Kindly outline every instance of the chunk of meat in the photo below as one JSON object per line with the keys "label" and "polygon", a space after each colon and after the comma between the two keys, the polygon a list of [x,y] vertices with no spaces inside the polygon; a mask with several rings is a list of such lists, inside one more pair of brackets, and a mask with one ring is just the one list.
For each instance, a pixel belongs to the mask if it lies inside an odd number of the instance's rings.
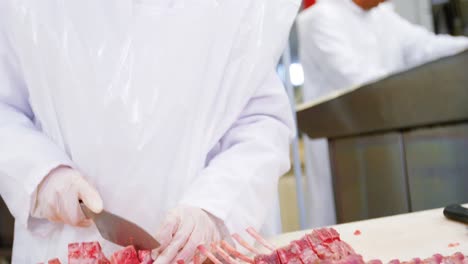
{"label": "chunk of meat", "polygon": [[365,263],[361,255],[353,254],[354,255],[349,255],[345,257],[338,261],[334,262],[336,264],[365,264]]}
{"label": "chunk of meat", "polygon": [[70,243],[68,246],[68,263],[70,264],[77,263],[76,259],[77,260],[81,259],[82,249],[82,244],[80,243]]}
{"label": "chunk of meat", "polygon": [[340,236],[338,232],[335,229],[331,228],[324,228],[320,229],[317,229],[312,231],[312,233],[308,235],[309,240],[315,244],[330,243],[334,241],[340,240]]}
{"label": "chunk of meat", "polygon": [[424,259],[423,262],[423,263],[428,264],[438,264],[442,263],[444,257],[443,256],[439,254],[436,254],[432,256],[432,257]]}
{"label": "chunk of meat", "polygon": [[103,253],[100,244],[97,242],[85,242],[81,243],[72,243],[68,245],[68,263],[71,264],[108,264],[110,263]]}
{"label": "chunk of meat", "polygon": [[442,263],[447,264],[465,264],[465,257],[462,253],[458,252],[450,256],[446,257],[444,257]]}
{"label": "chunk of meat", "polygon": [[350,246],[344,242],[340,240],[340,236],[336,230],[332,228],[325,228],[316,230],[309,234],[305,236],[310,245],[311,248],[319,258],[322,261],[326,260],[335,261],[340,260],[349,255],[354,254],[354,250]]}
{"label": "chunk of meat", "polygon": [[105,256],[102,251],[101,245],[97,242],[84,242],[83,244],[82,242],[83,248],[83,259],[89,261],[86,263],[106,264],[110,263],[109,261]]}
{"label": "chunk of meat", "polygon": [[254,263],[257,264],[282,264],[276,252],[272,252],[274,253],[268,255],[264,254],[257,255],[254,259]]}
{"label": "chunk of meat", "polygon": [[376,259],[372,260],[369,261],[365,263],[367,264],[382,264],[384,263],[380,260]]}
{"label": "chunk of meat", "polygon": [[350,245],[349,245],[345,242],[340,240],[336,240],[331,243],[326,243],[325,245],[329,250],[331,253],[331,258],[334,260],[340,260],[345,258],[348,256],[354,255],[356,254]]}
{"label": "chunk of meat", "polygon": [[299,253],[296,249],[296,244],[295,246],[292,242],[289,246],[281,248],[277,250],[277,254],[282,264],[302,264]]}
{"label": "chunk of meat", "polygon": [[50,260],[49,259],[48,264],[61,264],[60,260],[57,258],[54,259]]}
{"label": "chunk of meat", "polygon": [[110,261],[110,264],[140,264],[138,257],[137,251],[135,250],[134,246],[128,246],[123,249],[112,254]]}
{"label": "chunk of meat", "polygon": [[303,264],[316,264],[319,262],[319,258],[312,249],[307,239],[308,238],[302,238],[302,239],[291,242],[291,245],[294,245],[291,250],[294,253],[298,255]]}

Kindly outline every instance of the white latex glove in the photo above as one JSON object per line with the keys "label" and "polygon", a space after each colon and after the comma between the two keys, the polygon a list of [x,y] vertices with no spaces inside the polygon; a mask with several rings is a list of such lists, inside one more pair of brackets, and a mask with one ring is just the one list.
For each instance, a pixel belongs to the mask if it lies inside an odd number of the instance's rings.
{"label": "white latex glove", "polygon": [[190,263],[199,245],[204,245],[209,249],[211,243],[220,241],[224,232],[221,229],[220,225],[222,221],[213,216],[200,208],[188,207],[179,207],[169,212],[155,236],[161,246],[153,251],[154,264],[170,264],[182,259],[186,263]]}
{"label": "white latex glove", "polygon": [[79,172],[68,167],[61,166],[51,171],[39,185],[36,191],[36,199],[31,210],[31,216],[37,218],[43,218],[53,222],[58,222],[81,227],[89,226],[92,222],[84,216],[79,204],[80,198],[86,206],[95,213],[101,212],[103,208],[103,202],[97,190],[87,182]]}

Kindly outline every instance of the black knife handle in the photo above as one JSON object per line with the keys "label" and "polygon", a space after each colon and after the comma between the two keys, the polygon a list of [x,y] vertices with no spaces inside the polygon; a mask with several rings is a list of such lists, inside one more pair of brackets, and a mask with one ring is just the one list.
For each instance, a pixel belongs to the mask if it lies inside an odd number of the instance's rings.
{"label": "black knife handle", "polygon": [[445,216],[446,217],[450,219],[468,224],[468,209],[461,206],[462,205],[455,204],[453,205],[446,206],[443,212]]}

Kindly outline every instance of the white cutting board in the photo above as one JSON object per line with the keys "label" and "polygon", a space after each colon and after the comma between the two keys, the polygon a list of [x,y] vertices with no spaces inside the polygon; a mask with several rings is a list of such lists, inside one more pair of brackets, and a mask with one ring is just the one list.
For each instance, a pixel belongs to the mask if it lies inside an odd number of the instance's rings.
{"label": "white cutting board", "polygon": [[[365,260],[378,259],[387,262],[393,259],[410,260],[415,257],[426,258],[431,256],[436,253],[444,255],[449,255],[457,252],[461,252],[468,256],[468,225],[466,225],[446,219],[443,215],[443,209],[425,211],[369,220],[333,226],[340,234],[342,239],[350,244],[355,250],[355,251],[363,256]],[[298,238],[311,231],[301,231],[297,232],[284,234],[278,237],[268,240],[278,246],[282,246],[286,245],[291,241]],[[357,236],[353,234],[357,230],[361,230],[361,235]],[[460,243],[455,247],[448,247],[452,243]]]}

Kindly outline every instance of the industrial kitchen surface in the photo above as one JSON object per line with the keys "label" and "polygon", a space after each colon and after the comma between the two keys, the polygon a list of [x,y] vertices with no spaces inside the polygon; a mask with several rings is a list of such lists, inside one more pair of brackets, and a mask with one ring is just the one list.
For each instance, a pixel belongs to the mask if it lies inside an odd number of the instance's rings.
{"label": "industrial kitchen surface", "polygon": [[[456,252],[461,252],[465,254],[468,252],[468,225],[449,220],[443,216],[443,208],[387,217],[332,226],[340,233],[342,240],[347,242],[353,247],[355,251],[362,255],[366,261],[374,259],[380,259],[385,263],[393,259],[398,259],[402,261],[408,261],[416,257],[424,259],[438,253],[445,255],[450,255]],[[293,240],[298,239],[311,231],[307,230],[284,234],[269,240],[277,246],[282,246],[286,245]]]}

